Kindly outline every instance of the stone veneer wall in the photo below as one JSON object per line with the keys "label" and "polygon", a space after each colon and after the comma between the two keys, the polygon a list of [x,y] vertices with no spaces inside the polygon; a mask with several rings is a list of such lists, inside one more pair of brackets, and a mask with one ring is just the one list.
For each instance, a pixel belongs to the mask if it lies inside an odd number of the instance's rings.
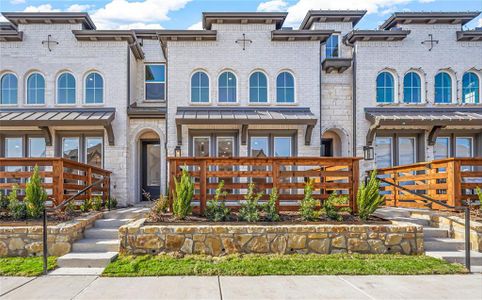
{"label": "stone veneer wall", "polygon": [[329,225],[321,224],[293,225],[281,224],[259,225],[198,225],[194,224],[184,225],[144,225],[144,218],[123,226],[118,230],[121,242],[120,252],[124,254],[154,254],[162,252],[181,252],[187,254],[204,254],[216,256],[224,254],[239,253],[277,253],[281,254],[300,253],[318,253],[322,254],[337,253],[389,253],[420,254],[424,253],[423,242],[423,226],[405,223],[397,223],[382,225]]}
{"label": "stone veneer wall", "polygon": [[[433,226],[448,230],[450,237],[457,239],[465,239],[465,220],[461,218],[455,216],[451,216],[431,215],[430,220],[431,226]],[[482,252],[482,223],[473,221],[471,221],[470,228],[470,239],[471,249],[474,251]]]}
{"label": "stone veneer wall", "polygon": [[[43,247],[42,240],[43,226],[0,226],[0,257],[29,256],[37,256],[42,255]],[[95,220],[102,218],[103,212],[98,212],[76,218],[73,220],[52,226],[48,226],[48,231],[47,235],[48,241],[48,249],[49,255],[56,256],[61,256],[70,252],[72,247],[73,242],[83,237],[83,233],[85,229],[91,227]]]}

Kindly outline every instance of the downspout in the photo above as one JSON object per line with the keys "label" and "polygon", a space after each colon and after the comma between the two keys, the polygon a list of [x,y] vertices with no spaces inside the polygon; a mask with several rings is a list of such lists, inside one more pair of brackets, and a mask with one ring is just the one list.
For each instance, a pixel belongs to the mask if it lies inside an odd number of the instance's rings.
{"label": "downspout", "polygon": [[130,49],[128,45],[127,50],[127,108],[129,108],[130,104],[130,75],[131,77],[130,70]]}
{"label": "downspout", "polygon": [[[168,175],[169,174],[168,169],[169,166],[167,162],[167,157],[169,156],[168,149],[168,140],[169,134],[168,119],[169,113],[168,115],[169,105],[169,92],[168,85],[169,81],[168,74],[168,70],[167,49],[167,42],[166,45],[166,51],[164,51],[165,67],[166,76],[165,74],[166,87],[165,85],[166,93],[166,113],[164,117],[165,119],[165,141],[164,145],[166,158],[165,159],[166,163],[165,172],[165,183],[164,181],[165,189],[165,194],[169,193],[168,192],[168,185],[169,187],[168,180],[169,180]],[[161,47],[163,46],[160,43]],[[161,43],[160,39],[159,42]]]}
{"label": "downspout", "polygon": [[319,111],[320,135],[320,157],[322,154],[322,149],[321,145],[322,141],[322,134],[323,130],[322,119],[322,75],[321,62],[322,44],[320,41],[318,60],[319,60],[318,64],[319,72],[319,102],[320,104]]}
{"label": "downspout", "polygon": [[357,107],[356,102],[357,99],[356,94],[356,82],[357,84],[356,75],[357,66],[356,55],[356,47],[357,46],[353,45],[353,59],[352,74],[353,72],[352,79],[352,123],[352,156],[355,157],[357,156],[356,150],[357,148],[357,141],[356,136],[357,128],[357,115],[356,111]]}

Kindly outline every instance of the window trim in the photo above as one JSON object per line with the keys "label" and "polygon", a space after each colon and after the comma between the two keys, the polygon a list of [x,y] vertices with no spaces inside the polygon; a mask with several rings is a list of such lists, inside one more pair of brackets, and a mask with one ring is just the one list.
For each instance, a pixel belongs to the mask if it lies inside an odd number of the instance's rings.
{"label": "window trim", "polygon": [[[212,130],[206,129],[189,129],[188,132],[188,153],[189,157],[193,157],[194,151],[194,137],[210,137],[210,152],[213,148],[216,148],[217,138],[220,137],[234,137],[234,156],[239,156],[239,140],[238,138],[239,134],[238,130],[232,129],[216,129]],[[217,157],[217,150],[216,155]]]}
{"label": "window trim", "polygon": [[[144,63],[143,78],[143,89],[144,94],[143,101],[150,103],[161,102],[166,102],[167,100],[167,65],[166,63],[158,62],[160,63],[155,62],[151,63],[147,62]],[[149,65],[159,65],[164,66],[164,82],[158,81],[149,83],[164,83],[164,98],[166,99],[146,99],[146,84],[147,86],[146,77],[146,66],[148,66]]]}
{"label": "window trim", "polygon": [[[46,106],[47,102],[46,95],[47,86],[46,85],[45,75],[39,71],[36,70],[34,71],[29,72],[25,78],[25,93],[26,97],[25,98],[24,105],[34,107],[39,107]],[[32,75],[37,74],[39,75],[43,78],[44,82],[44,93],[43,91],[44,102],[39,104],[40,103],[28,103],[29,98],[29,94],[28,81]]]}
{"label": "window trim", "polygon": [[[275,81],[275,103],[278,105],[296,105],[298,104],[297,99],[297,90],[296,86],[297,86],[296,82],[296,78],[294,74],[291,70],[280,70],[276,76]],[[278,83],[277,85],[278,78],[282,73],[287,73],[291,75],[293,79],[293,102],[279,102],[278,99]]]}
{"label": "window trim", "polygon": [[[75,106],[77,103],[77,79],[75,75],[70,71],[66,70],[59,72],[55,80],[55,105],[60,106]],[[74,98],[74,103],[59,103],[59,81],[60,77],[65,74],[69,74],[73,76],[74,80],[74,93],[75,91]]]}
{"label": "window trim", "polygon": [[85,139],[88,137],[100,137],[102,140],[102,153],[103,155],[102,160],[102,164],[101,168],[104,168],[105,164],[105,145],[106,147],[105,139],[103,131],[93,130],[87,131],[60,131],[56,132],[55,155],[59,157],[63,157],[63,138],[70,138],[75,137],[79,138],[79,144],[80,150],[79,157],[80,163],[86,164],[85,156],[86,158]]}
{"label": "window trim", "polygon": [[461,135],[456,135],[454,138],[454,157],[458,157],[457,154],[457,139],[469,139],[471,142],[471,156],[469,157],[475,157],[476,153],[475,143],[475,139],[473,136]]}
{"label": "window trim", "polygon": [[[211,78],[209,74],[206,70],[202,69],[195,69],[191,74],[189,81],[189,103],[193,105],[199,105],[201,106],[206,105],[210,105],[212,104],[211,89]],[[198,73],[199,72],[206,74],[208,78],[208,101],[206,102],[193,102],[192,95],[192,79],[194,75]]]}
{"label": "window trim", "polygon": [[[231,105],[240,103],[239,102],[239,82],[237,74],[232,70],[230,69],[223,69],[219,74],[217,78],[217,103],[223,105],[227,105],[231,104]],[[220,101],[220,80],[221,76],[225,73],[229,73],[233,74],[236,82],[235,87],[235,101],[233,102],[226,102]]]}
{"label": "window trim", "polygon": [[413,140],[414,150],[414,162],[412,163],[416,163],[419,162],[418,151],[418,140],[417,136],[411,136],[413,135],[407,136],[402,135],[402,136],[399,135],[396,137],[397,139],[396,145],[397,149],[396,153],[397,155],[397,164],[400,165],[400,160],[401,162],[400,156],[401,158],[400,151],[400,139],[404,138],[407,139],[411,139]]}
{"label": "window trim", "polygon": [[[105,104],[106,100],[106,81],[104,75],[100,72],[96,70],[92,70],[87,72],[86,72],[83,79],[83,97],[82,104],[88,106],[102,106]],[[102,93],[103,101],[100,103],[87,103],[87,77],[92,74],[95,73],[99,75],[102,79],[103,84],[102,89]]]}
{"label": "window trim", "polygon": [[[248,101],[249,105],[269,105],[271,104],[270,97],[270,85],[268,73],[261,69],[255,69],[249,74],[248,79]],[[266,102],[255,102],[251,101],[250,93],[251,89],[251,76],[258,72],[263,73],[266,78],[266,91],[267,89],[266,96]]]}
{"label": "window trim", "polygon": [[[456,103],[456,98],[457,100],[456,93],[456,89],[454,84],[456,81],[456,79],[451,72],[449,72],[446,70],[440,70],[435,74],[434,79],[433,86],[434,94],[433,99],[433,103],[439,105],[448,104],[452,104]],[[438,75],[442,75],[445,74],[449,76],[450,82],[450,101],[448,102],[437,102],[436,95],[437,88],[436,83],[436,79]],[[441,87],[444,88],[446,87]]]}
{"label": "window trim", "polygon": [[[383,105],[394,104],[399,103],[398,94],[398,78],[397,74],[392,71],[387,69],[384,69],[379,72],[375,78],[375,101],[377,105]],[[392,102],[378,102],[377,95],[378,97],[378,78],[382,73],[386,73],[392,76],[393,82],[393,97]]]}
{"label": "window trim", "polygon": [[[482,76],[478,74],[478,72],[474,70],[467,70],[462,74],[461,83],[461,104],[470,105],[478,105],[482,104]],[[475,75],[478,80],[478,103],[470,103],[464,102],[464,90],[463,79],[466,74],[468,74],[471,73]]]}
{"label": "window trim", "polygon": [[200,139],[207,138],[208,140],[208,155],[205,157],[214,157],[212,156],[211,145],[211,141],[212,143],[211,136],[209,135],[198,135],[196,136],[192,136],[192,143],[191,156],[193,157],[197,157],[199,156],[194,156],[195,150],[195,141],[196,139]]}
{"label": "window trim", "polygon": [[268,157],[274,157],[274,137],[292,137],[292,147],[291,152],[293,157],[298,155],[298,129],[289,129],[285,130],[277,129],[272,130],[262,129],[254,129],[248,130],[247,141],[247,148],[248,152],[246,156],[251,157],[251,137],[268,137],[268,144],[269,150]]}
{"label": "window trim", "polygon": [[[41,133],[37,131],[22,131],[21,133],[9,131],[4,131],[0,136],[0,157],[5,157],[5,139],[8,138],[22,138],[22,146],[23,156],[21,157],[31,157],[27,155],[30,155],[28,139],[33,137],[34,138],[43,138],[46,140],[44,135]],[[49,146],[46,145],[46,151]],[[48,157],[47,154],[46,157]]]}
{"label": "window trim", "polygon": [[[425,84],[425,78],[424,74],[420,71],[415,69],[409,69],[404,75],[402,79],[402,91],[401,103],[408,105],[417,105],[424,104],[426,103],[426,99],[425,95],[426,91]],[[405,99],[405,78],[409,73],[413,73],[419,76],[420,82],[420,102],[406,102]]]}
{"label": "window trim", "polygon": [[222,138],[230,139],[232,143],[233,147],[233,156],[236,156],[236,152],[237,147],[236,140],[236,136],[234,135],[228,135],[218,134],[214,134],[215,144],[215,157],[220,157],[219,154],[218,149],[219,151],[219,139]]}
{"label": "window trim", "polygon": [[[18,106],[19,102],[19,81],[18,77],[15,72],[10,71],[6,71],[0,75],[0,104],[1,107]],[[12,103],[4,104],[3,101],[1,94],[2,90],[1,89],[2,88],[1,84],[3,79],[6,75],[13,75],[15,78],[17,82],[16,85],[16,96],[15,103]]]}

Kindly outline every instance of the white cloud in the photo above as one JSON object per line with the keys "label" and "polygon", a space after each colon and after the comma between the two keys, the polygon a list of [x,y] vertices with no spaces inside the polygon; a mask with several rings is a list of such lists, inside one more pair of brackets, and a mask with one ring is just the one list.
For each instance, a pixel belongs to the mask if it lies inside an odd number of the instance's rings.
{"label": "white cloud", "polygon": [[91,6],[93,5],[72,4],[74,5],[69,6],[67,9],[68,12],[85,12],[93,7]]}
{"label": "white cloud", "polygon": [[263,2],[258,5],[257,10],[258,11],[272,12],[275,11],[285,11],[288,4],[288,3],[282,0],[270,0],[272,1]]}
{"label": "white cloud", "polygon": [[478,25],[480,27],[482,27],[482,16],[479,20]]}
{"label": "white cloud", "polygon": [[419,0],[420,3],[430,3],[436,1],[434,0]]}
{"label": "white cloud", "polygon": [[116,29],[124,30],[131,29],[163,29],[163,27],[159,24],[155,24],[137,23],[131,23],[129,24],[123,24],[117,27]]}
{"label": "white cloud", "polygon": [[13,5],[21,4],[25,3],[25,0],[12,0],[9,2]]}
{"label": "white cloud", "polygon": [[25,8],[24,12],[59,12],[62,10],[58,9],[54,9],[51,4],[41,4],[43,5],[35,6],[29,6]]}
{"label": "white cloud", "polygon": [[168,14],[169,12],[181,9],[191,0],[148,0],[133,2],[129,2],[125,0],[112,0],[103,7],[97,10],[92,13],[92,18],[99,29],[115,29],[128,24],[144,24],[148,26],[160,26],[158,22],[169,20]]}
{"label": "white cloud", "polygon": [[200,22],[195,23],[188,27],[188,30],[202,30],[202,21],[198,21]]}

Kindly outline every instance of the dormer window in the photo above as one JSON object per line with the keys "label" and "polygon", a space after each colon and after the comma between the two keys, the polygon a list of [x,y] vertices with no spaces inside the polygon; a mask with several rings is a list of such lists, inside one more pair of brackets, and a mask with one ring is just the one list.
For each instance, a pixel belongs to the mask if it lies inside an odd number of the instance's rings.
{"label": "dormer window", "polygon": [[328,39],[326,43],[325,50],[325,54],[326,58],[338,58],[340,53],[339,48],[339,35],[333,34]]}
{"label": "dormer window", "polygon": [[145,100],[150,101],[166,101],[165,92],[166,87],[165,84],[166,80],[165,71],[165,64],[149,64],[145,66]]}

